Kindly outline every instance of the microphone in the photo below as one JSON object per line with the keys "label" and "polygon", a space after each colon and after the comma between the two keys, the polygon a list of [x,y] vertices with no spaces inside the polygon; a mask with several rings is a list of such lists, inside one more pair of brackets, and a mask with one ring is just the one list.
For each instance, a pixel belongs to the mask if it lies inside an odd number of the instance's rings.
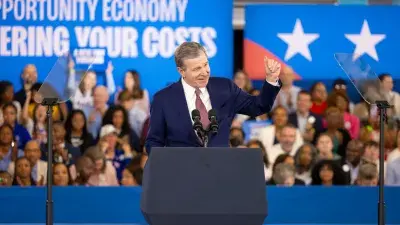
{"label": "microphone", "polygon": [[199,135],[202,135],[203,133],[203,126],[201,122],[201,118],[199,110],[195,109],[194,109],[191,114],[192,114],[192,120],[194,121],[193,128]]}
{"label": "microphone", "polygon": [[209,121],[210,119],[209,132],[210,130],[212,134],[217,134],[218,132],[219,127],[216,116],[216,111],[213,109],[211,109],[208,113]]}

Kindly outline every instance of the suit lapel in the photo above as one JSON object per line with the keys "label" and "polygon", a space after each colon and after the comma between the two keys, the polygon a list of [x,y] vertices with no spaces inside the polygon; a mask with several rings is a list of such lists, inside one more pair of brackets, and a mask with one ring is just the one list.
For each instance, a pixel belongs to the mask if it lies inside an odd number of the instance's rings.
{"label": "suit lapel", "polygon": [[191,131],[189,132],[188,136],[189,140],[195,140],[197,144],[201,144],[201,143],[198,137],[195,132],[192,128],[193,126],[190,113],[188,109],[188,105],[187,104],[185,95],[181,80],[177,81],[174,86],[175,91],[176,89],[177,95],[176,93],[177,98],[175,102],[176,103],[176,107],[178,114],[178,118],[182,118],[182,122],[181,126],[188,127],[189,127]]}

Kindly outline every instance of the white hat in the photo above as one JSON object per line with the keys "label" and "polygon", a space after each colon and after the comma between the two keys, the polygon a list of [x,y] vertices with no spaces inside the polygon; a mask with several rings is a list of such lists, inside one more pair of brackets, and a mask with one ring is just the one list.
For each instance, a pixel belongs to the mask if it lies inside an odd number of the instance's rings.
{"label": "white hat", "polygon": [[101,128],[100,133],[100,138],[104,138],[103,137],[113,133],[116,134],[117,132],[116,128],[113,125],[109,124],[107,125],[105,125]]}

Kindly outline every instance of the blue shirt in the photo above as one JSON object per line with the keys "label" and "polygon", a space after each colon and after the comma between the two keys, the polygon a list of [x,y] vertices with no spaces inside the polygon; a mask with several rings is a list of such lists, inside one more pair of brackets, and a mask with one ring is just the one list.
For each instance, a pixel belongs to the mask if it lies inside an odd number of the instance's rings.
{"label": "blue shirt", "polygon": [[122,173],[123,171],[130,162],[132,159],[132,157],[126,157],[123,150],[115,150],[115,155],[113,159],[111,160],[113,165],[116,170],[117,176],[118,181],[120,181],[122,177]]}
{"label": "blue shirt", "polygon": [[[10,148],[8,152],[4,157],[4,158],[0,160],[0,171],[7,171],[9,166],[10,162],[12,162],[11,156],[12,150],[12,148]],[[18,150],[17,156],[18,158],[24,156],[24,152],[22,150]]]}
{"label": "blue shirt", "polygon": [[19,124],[15,124],[14,130],[13,134],[16,140],[18,149],[24,149],[26,143],[32,139],[29,133],[26,128]]}

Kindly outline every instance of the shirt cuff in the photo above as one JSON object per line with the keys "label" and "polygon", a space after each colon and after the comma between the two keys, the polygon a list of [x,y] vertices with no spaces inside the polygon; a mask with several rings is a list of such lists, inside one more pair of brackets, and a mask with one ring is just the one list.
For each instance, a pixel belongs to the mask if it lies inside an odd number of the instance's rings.
{"label": "shirt cuff", "polygon": [[279,82],[277,79],[275,82],[271,82],[266,80],[268,83],[274,86],[278,86],[276,87],[280,86],[279,83]]}

